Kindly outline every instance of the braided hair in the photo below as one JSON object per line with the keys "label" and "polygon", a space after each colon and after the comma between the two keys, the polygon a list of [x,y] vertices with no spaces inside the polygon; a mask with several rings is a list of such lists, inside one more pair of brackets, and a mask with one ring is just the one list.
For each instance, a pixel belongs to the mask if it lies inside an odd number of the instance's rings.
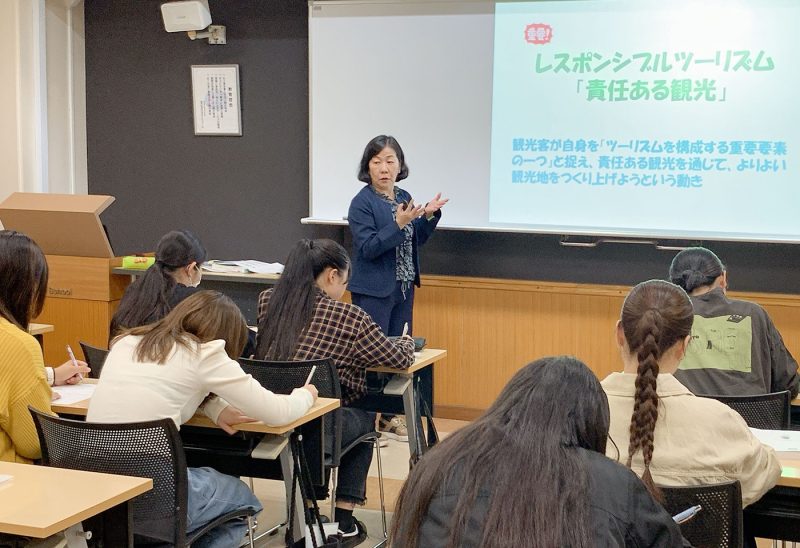
{"label": "braided hair", "polygon": [[637,284],[624,301],[621,316],[621,324],[629,349],[637,356],[638,366],[635,384],[634,406],[630,426],[630,438],[628,450],[627,466],[630,467],[634,456],[641,450],[644,463],[643,482],[654,497],[659,498],[660,494],[653,481],[650,469],[654,448],[654,432],[658,416],[657,378],[659,373],[659,362],[666,351],[690,334],[693,321],[693,309],[687,294],[683,289],[669,282],[658,280],[653,280]]}

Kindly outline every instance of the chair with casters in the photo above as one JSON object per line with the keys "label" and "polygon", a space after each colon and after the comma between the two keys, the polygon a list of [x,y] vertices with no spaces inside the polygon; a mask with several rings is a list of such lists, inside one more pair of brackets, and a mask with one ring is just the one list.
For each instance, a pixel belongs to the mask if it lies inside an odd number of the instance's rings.
{"label": "chair with casters", "polygon": [[715,484],[672,487],[660,486],[664,499],[663,505],[672,516],[699,504],[702,508],[696,515],[680,525],[681,533],[695,548],[737,548],[743,545],[743,518],[741,488],[738,480]]}
{"label": "chair with casters", "polygon": [[[177,428],[172,420],[167,419],[125,424],[83,422],[51,416],[30,407],[42,449],[42,463],[46,466],[149,478],[153,479],[153,489],[135,498],[132,502],[134,540],[137,545],[188,547],[216,527],[230,521],[245,520],[251,533],[254,512],[250,510],[236,510],[223,515],[194,531],[187,531],[188,478],[186,462]],[[248,534],[251,548],[253,544],[252,534]]]}
{"label": "chair with casters", "polygon": [[[341,388],[336,367],[330,359],[323,359],[303,361],[268,361],[240,358],[239,362],[245,372],[251,375],[266,388],[276,393],[287,394],[304,384],[313,367],[316,366],[311,382],[317,389],[320,397],[341,399]],[[341,446],[342,419],[340,411],[336,410],[324,417],[324,435],[331,435],[333,442],[331,455],[325,455],[324,460],[325,467],[331,471],[330,491],[331,501],[331,519],[334,513],[337,472],[342,456],[346,454],[360,443],[369,443],[373,445],[376,458],[383,530],[383,538],[373,548],[385,545],[388,538],[381,457],[379,442],[380,433],[376,431],[370,432],[354,440],[345,447]]]}
{"label": "chair with casters", "polygon": [[104,364],[110,350],[95,347],[81,340],[79,343],[84,355],[87,364],[91,370],[91,378],[99,378]]}
{"label": "chair with casters", "polygon": [[790,406],[791,396],[789,391],[784,391],[758,395],[740,396],[732,396],[696,394],[700,397],[715,399],[727,405],[736,411],[742,416],[749,427],[761,429],[786,430],[790,429],[790,419],[791,415]]}

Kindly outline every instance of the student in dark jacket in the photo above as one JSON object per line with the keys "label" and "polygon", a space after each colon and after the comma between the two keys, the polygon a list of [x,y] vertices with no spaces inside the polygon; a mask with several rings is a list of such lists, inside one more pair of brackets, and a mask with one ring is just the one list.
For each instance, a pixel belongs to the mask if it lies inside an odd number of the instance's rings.
{"label": "student in dark jacket", "polygon": [[635,474],[604,456],[608,438],[609,412],[606,396],[594,374],[579,360],[569,357],[542,358],[524,367],[511,379],[492,406],[480,418],[431,449],[412,470],[398,498],[391,534],[392,547],[495,548],[514,546],[559,547],[682,547],[681,533],[669,514],[653,499]]}
{"label": "student in dark jacket", "polygon": [[727,297],[728,272],[716,254],[706,248],[695,247],[683,250],[674,257],[669,272],[670,281],[684,289],[690,296],[694,313],[691,341],[675,377],[693,393],[742,396],[789,390],[793,398],[797,394],[800,381],[797,362],[786,347],[780,334],[766,311],[755,303]]}

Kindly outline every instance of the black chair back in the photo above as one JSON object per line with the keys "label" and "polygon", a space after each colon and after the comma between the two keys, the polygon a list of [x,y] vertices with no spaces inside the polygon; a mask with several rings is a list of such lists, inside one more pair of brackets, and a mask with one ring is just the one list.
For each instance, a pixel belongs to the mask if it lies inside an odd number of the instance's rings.
{"label": "black chair back", "polygon": [[706,395],[697,394],[697,396],[715,399],[727,405],[739,413],[744,419],[749,427],[761,429],[784,430],[790,429],[791,412],[790,407],[791,396],[789,391],[783,391],[759,395],[740,396]]}
{"label": "black chair back", "polygon": [[[330,359],[323,359],[303,361],[269,361],[242,358],[238,360],[244,372],[253,376],[263,386],[276,394],[290,394],[294,389],[303,386],[312,368],[317,366],[310,383],[317,387],[319,397],[341,399],[341,387],[336,368]],[[341,413],[337,410],[325,416],[325,432],[334,440],[331,461],[331,466],[339,466],[341,454]]]}
{"label": "black chair back", "polygon": [[738,480],[716,484],[674,487],[661,487],[664,498],[664,506],[671,515],[675,515],[695,505],[700,505],[703,509],[689,520],[680,525],[681,533],[695,548],[737,548],[742,546],[743,538],[743,525],[741,488]]}
{"label": "black chair back", "polygon": [[99,348],[92,346],[87,343],[80,341],[79,343],[83,352],[87,364],[91,369],[91,376],[94,378],[99,378],[109,350]]}
{"label": "black chair back", "polygon": [[138,540],[164,542],[179,546],[186,544],[188,487],[186,463],[177,428],[171,419],[125,424],[102,424],[71,420],[45,414],[30,408],[41,444],[43,464],[54,467],[153,478],[153,489],[133,499],[134,532]]}

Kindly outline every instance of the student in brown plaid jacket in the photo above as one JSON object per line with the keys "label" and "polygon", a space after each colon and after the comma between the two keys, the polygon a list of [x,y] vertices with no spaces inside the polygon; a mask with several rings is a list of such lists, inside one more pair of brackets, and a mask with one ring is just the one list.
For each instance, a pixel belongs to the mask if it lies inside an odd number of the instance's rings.
{"label": "student in brown plaid jacket", "polygon": [[[298,241],[287,259],[283,274],[276,287],[260,294],[258,306],[258,334],[256,358],[270,360],[304,360],[328,358],[336,365],[342,388],[342,446],[374,429],[374,415],[349,406],[366,394],[365,369],[372,366],[384,366],[405,369],[413,363],[414,341],[409,335],[395,340],[389,339],[367,313],[357,306],[339,301],[344,293],[350,274],[350,260],[344,248],[333,240],[319,239]],[[367,475],[372,456],[371,445],[361,444],[342,457],[336,494],[336,506],[334,520],[338,522],[346,546],[359,544],[366,536],[366,528],[352,516],[355,504],[363,504],[365,500]]]}

